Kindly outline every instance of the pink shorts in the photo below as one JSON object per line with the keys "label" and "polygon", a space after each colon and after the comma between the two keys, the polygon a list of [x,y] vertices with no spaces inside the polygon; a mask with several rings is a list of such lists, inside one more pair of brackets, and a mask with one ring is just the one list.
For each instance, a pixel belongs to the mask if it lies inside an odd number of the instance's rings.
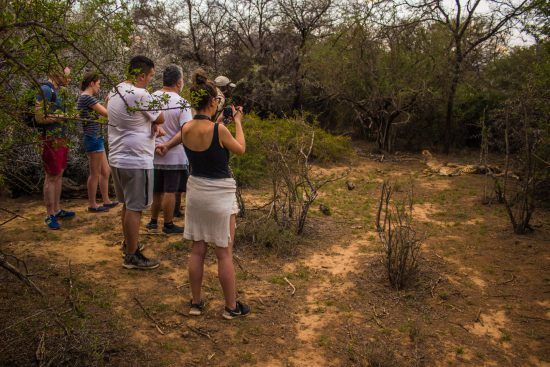
{"label": "pink shorts", "polygon": [[52,176],[56,176],[62,173],[62,171],[67,168],[68,154],[69,149],[64,138],[43,138],[43,145],[42,158],[44,165],[45,172]]}

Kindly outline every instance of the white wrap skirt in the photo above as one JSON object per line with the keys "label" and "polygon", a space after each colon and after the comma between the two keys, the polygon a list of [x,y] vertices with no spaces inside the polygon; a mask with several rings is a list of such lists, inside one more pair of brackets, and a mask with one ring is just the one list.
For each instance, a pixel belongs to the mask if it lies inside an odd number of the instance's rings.
{"label": "white wrap skirt", "polygon": [[212,179],[208,178],[198,177],[191,175],[188,180],[186,190],[185,225],[183,238],[195,241],[204,241],[208,243],[214,244],[219,247],[227,247],[230,240],[230,218],[232,214],[238,213],[238,207],[236,199],[236,181],[232,178]]}

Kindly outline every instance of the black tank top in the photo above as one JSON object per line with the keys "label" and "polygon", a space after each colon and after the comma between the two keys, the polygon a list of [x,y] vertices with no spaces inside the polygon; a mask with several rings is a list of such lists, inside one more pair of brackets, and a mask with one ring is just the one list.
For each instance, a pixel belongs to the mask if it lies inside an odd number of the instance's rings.
{"label": "black tank top", "polygon": [[207,150],[198,152],[190,149],[184,145],[185,152],[189,160],[191,175],[199,177],[210,178],[229,178],[231,177],[228,164],[229,162],[229,151],[221,146],[219,142],[218,124],[214,123],[213,135],[211,144]]}

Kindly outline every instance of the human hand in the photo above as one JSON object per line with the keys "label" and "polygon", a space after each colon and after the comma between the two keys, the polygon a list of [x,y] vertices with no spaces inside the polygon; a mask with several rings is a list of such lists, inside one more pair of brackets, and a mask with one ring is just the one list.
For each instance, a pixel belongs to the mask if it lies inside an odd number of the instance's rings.
{"label": "human hand", "polygon": [[160,125],[154,124],[152,126],[152,133],[153,137],[161,137],[165,135],[166,135],[166,133],[163,128]]}
{"label": "human hand", "polygon": [[232,105],[233,114],[233,118],[235,121],[236,122],[241,122],[242,116],[244,115],[242,106],[238,106],[236,107]]}
{"label": "human hand", "polygon": [[161,156],[165,156],[168,151],[169,150],[167,146],[163,144],[160,144],[155,147],[155,153]]}

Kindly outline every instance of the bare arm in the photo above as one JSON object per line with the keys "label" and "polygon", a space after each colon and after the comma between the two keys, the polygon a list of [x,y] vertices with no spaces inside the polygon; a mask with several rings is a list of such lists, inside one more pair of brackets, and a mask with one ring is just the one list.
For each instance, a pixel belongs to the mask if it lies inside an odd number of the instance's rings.
{"label": "bare arm", "polygon": [[57,114],[49,113],[45,115],[44,112],[44,108],[41,102],[37,102],[35,109],[35,119],[38,124],[46,125],[55,123],[60,122],[63,120],[58,117],[64,117],[64,115],[62,114]]}
{"label": "bare arm", "polygon": [[100,115],[106,117],[108,116],[107,110],[104,106],[99,103],[97,103],[90,107]]}
{"label": "bare arm", "polygon": [[167,142],[164,144],[167,148],[168,150],[182,143],[181,133],[181,129],[176,135]]}
{"label": "bare arm", "polygon": [[165,121],[164,115],[163,112],[160,112],[159,116],[152,122],[155,125],[159,125],[164,123]]}
{"label": "bare arm", "polygon": [[236,131],[235,137],[233,137],[228,129],[224,125],[220,124],[219,127],[220,139],[222,146],[226,148],[231,152],[240,155],[244,154],[246,149],[246,145],[244,133],[242,127],[242,107],[238,107],[237,109],[233,108],[235,125]]}

